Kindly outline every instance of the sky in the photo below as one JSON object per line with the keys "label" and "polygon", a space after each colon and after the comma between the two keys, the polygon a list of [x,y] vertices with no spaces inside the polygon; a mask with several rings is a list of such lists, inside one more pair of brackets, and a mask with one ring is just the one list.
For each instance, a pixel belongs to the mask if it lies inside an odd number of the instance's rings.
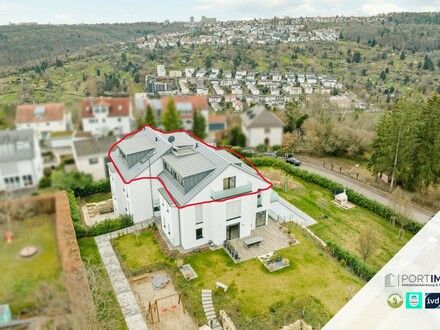
{"label": "sky", "polygon": [[0,25],[24,22],[37,22],[41,24],[120,23],[151,21],[162,22],[167,19],[171,21],[188,21],[190,16],[194,16],[196,21],[200,20],[201,16],[214,17],[220,20],[227,20],[280,17],[288,16],[292,17],[349,15],[362,16],[368,16],[383,13],[408,11],[412,12],[429,11],[440,11],[440,0],[434,0],[179,0],[167,0],[161,1],[141,0],[5,0],[0,0]]}

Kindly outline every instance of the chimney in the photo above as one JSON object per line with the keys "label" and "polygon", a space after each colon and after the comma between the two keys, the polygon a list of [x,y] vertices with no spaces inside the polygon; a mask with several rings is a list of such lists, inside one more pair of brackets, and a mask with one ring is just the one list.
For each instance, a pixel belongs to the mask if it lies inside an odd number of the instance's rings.
{"label": "chimney", "polygon": [[91,108],[95,107],[94,106],[94,97],[89,97],[89,103]]}

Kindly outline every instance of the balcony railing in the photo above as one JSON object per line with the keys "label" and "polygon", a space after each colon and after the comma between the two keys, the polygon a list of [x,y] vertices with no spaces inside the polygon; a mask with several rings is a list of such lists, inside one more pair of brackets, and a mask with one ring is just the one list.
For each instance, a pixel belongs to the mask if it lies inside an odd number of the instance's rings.
{"label": "balcony railing", "polygon": [[242,194],[252,192],[252,183],[247,183],[246,185],[240,186],[226,190],[216,191],[211,190],[211,198],[214,200],[219,200],[223,199]]}

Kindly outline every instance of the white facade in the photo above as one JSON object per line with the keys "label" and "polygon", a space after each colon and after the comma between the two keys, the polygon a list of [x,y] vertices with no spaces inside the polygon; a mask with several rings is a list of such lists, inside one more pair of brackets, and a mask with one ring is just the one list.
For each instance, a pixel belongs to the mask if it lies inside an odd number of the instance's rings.
{"label": "white facade", "polygon": [[[115,161],[121,151],[111,151],[113,162],[109,164],[109,171],[115,214],[132,214],[134,222],[138,222],[149,219],[154,215],[159,216],[161,229],[165,238],[175,246],[180,246],[184,249],[192,249],[207,244],[211,241],[218,246],[228,239],[250,236],[252,230],[267,223],[270,198],[272,191],[267,183],[251,169],[245,170],[235,163],[242,163],[236,158],[235,162],[226,161],[227,157],[187,136],[184,140],[185,144],[195,143],[192,148],[195,152],[199,148],[203,148],[203,155],[209,159],[222,156],[223,170],[217,168],[214,176],[209,183],[197,189],[196,193],[183,204],[176,205],[177,197],[173,195],[174,202],[165,190],[172,194],[176,193],[176,187],[172,185],[164,187],[158,179],[123,180],[115,167],[121,165],[120,160]],[[145,162],[145,169],[135,178],[152,177],[162,177],[167,170],[161,157],[154,159],[153,155],[154,162]],[[177,162],[185,162],[185,155],[176,158]],[[156,152],[163,150],[163,142]],[[153,136],[152,143],[158,143]],[[166,184],[172,181],[162,180]],[[124,184],[124,180],[131,183]]]}
{"label": "white facade", "polygon": [[37,186],[43,175],[43,162],[41,157],[41,153],[38,141],[35,134],[30,130],[25,130],[21,131],[2,131],[1,134],[4,142],[0,143],[0,191],[5,190],[15,190]]}
{"label": "white facade", "polygon": [[80,157],[75,160],[75,164],[79,172],[83,172],[92,175],[93,180],[96,181],[102,180],[107,178],[106,173],[106,160],[104,155],[92,155],[85,157]]}
{"label": "white facade", "polygon": [[36,135],[38,140],[44,139],[48,137],[51,132],[66,131],[69,127],[70,119],[68,122],[68,118],[70,118],[70,113],[69,116],[64,116],[63,120],[59,121],[36,122],[24,123],[16,123],[16,129],[18,130],[29,129],[33,129]]}
{"label": "white facade", "polygon": [[282,145],[283,133],[283,127],[273,127],[267,128],[259,127],[246,129],[243,125],[242,127],[242,131],[246,137],[247,146],[252,147],[256,147],[259,145],[268,145],[266,146]]}

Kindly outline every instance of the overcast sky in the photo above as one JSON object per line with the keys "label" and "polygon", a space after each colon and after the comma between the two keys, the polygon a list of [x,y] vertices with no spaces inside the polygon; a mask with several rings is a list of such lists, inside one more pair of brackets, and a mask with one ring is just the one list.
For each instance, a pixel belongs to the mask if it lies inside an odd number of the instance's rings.
{"label": "overcast sky", "polygon": [[380,13],[410,11],[440,11],[440,0],[188,0],[167,0],[163,1],[137,0],[0,0],[0,25],[22,22],[32,22],[57,24],[133,22],[145,21],[188,20],[191,15],[198,21],[202,15],[209,17],[215,17],[221,20],[280,17],[287,16],[295,17],[306,16],[363,15],[374,15]]}

